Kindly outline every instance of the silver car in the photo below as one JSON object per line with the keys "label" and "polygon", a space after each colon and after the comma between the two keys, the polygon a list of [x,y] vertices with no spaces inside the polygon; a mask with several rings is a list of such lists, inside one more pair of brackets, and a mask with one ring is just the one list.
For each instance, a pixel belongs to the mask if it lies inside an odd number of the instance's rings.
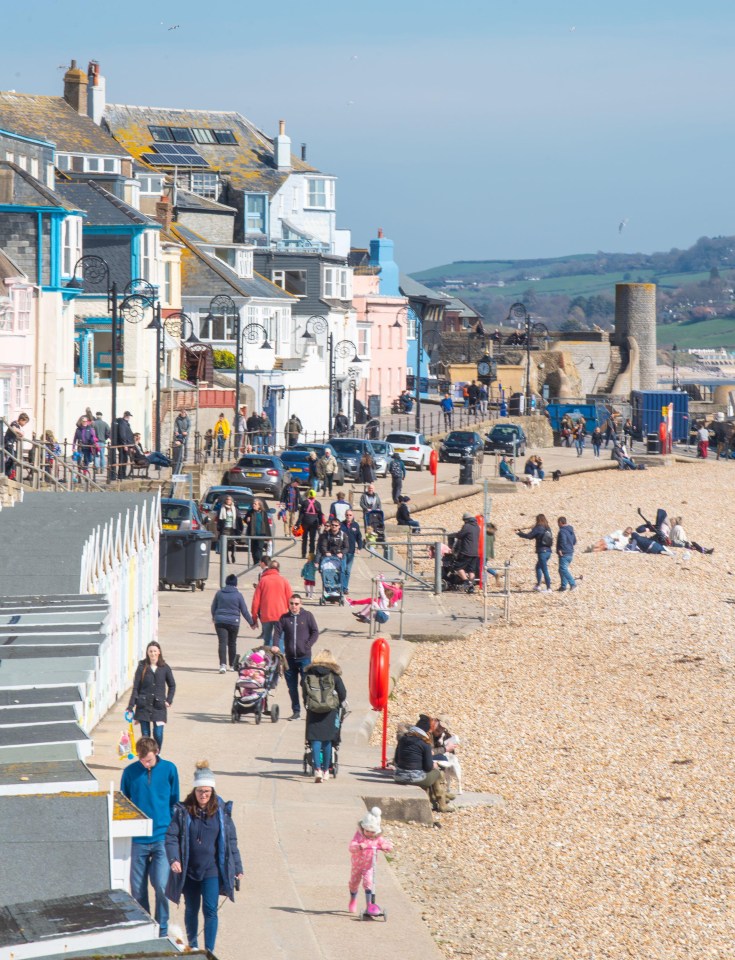
{"label": "silver car", "polygon": [[391,459],[394,451],[392,444],[384,440],[370,440],[374,453],[374,458],[376,466],[376,475],[380,477],[386,477],[389,460]]}

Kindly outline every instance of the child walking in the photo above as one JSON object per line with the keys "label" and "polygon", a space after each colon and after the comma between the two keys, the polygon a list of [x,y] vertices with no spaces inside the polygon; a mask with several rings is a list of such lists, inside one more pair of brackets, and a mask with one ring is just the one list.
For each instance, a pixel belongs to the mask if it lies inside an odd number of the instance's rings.
{"label": "child walking", "polygon": [[314,588],[316,580],[316,567],[314,561],[314,553],[309,553],[306,561],[302,568],[301,573],[304,582],[305,594],[306,598],[313,598],[314,594]]}
{"label": "child walking", "polygon": [[378,849],[389,853],[393,848],[393,843],[382,837],[381,812],[380,807],[374,807],[358,822],[358,828],[350,843],[351,863],[351,870],[349,883],[350,897],[348,908],[350,913],[357,913],[357,896],[361,881],[364,888],[366,899],[366,912],[371,913],[380,913],[380,909],[375,905],[373,897],[375,856]]}

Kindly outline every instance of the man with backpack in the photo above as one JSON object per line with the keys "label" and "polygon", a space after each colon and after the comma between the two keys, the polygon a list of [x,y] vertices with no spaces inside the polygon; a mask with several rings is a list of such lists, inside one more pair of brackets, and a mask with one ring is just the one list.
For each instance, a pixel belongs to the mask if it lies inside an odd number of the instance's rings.
{"label": "man with backpack", "polygon": [[288,603],[289,609],[276,623],[273,635],[273,645],[278,647],[285,656],[287,666],[285,677],[291,700],[292,714],[289,720],[300,720],[301,713],[298,690],[299,680],[303,678],[305,669],[311,662],[311,650],[319,635],[319,629],[313,614],[302,607],[302,597],[298,594],[292,594]]}
{"label": "man with backpack", "polygon": [[321,650],[306,669],[302,683],[302,691],[306,713],[306,739],[310,742],[315,782],[319,783],[328,781],[333,773],[332,758],[333,744],[339,741],[341,710],[346,700],[346,690],[341,674],[341,670],[329,650]]}
{"label": "man with backpack", "polygon": [[402,487],[403,481],[406,475],[406,468],[398,453],[395,451],[388,466],[388,472],[391,477],[391,491],[393,503],[397,504],[402,491]]}

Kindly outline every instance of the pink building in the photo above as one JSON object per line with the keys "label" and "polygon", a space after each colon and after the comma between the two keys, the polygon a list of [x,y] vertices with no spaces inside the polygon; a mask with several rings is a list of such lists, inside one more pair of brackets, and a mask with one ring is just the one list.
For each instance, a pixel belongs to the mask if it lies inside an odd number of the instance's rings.
{"label": "pink building", "polygon": [[31,421],[31,429],[36,429],[36,415],[32,382],[36,366],[36,342],[34,316],[34,288],[22,270],[6,255],[0,250],[0,416],[7,422],[14,420],[22,412],[27,413]]}
{"label": "pink building", "polygon": [[353,305],[357,313],[358,355],[370,359],[369,375],[359,383],[357,397],[367,409],[369,396],[379,396],[381,413],[390,413],[391,402],[406,388],[406,331],[407,299],[400,296],[384,296],[380,294],[380,268],[367,264],[367,251],[353,251],[352,258],[357,259],[362,252],[366,255],[364,261],[355,265],[353,280]]}

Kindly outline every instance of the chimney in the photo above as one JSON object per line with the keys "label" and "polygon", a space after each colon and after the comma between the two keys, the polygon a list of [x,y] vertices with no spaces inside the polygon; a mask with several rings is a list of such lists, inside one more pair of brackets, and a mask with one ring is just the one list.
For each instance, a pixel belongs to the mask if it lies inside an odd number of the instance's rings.
{"label": "chimney", "polygon": [[285,132],[285,120],[279,120],[279,132],[274,141],[274,158],[275,164],[278,170],[291,170],[291,141]]}
{"label": "chimney", "polygon": [[105,79],[100,73],[100,69],[99,64],[95,61],[90,61],[88,67],[87,113],[90,118],[99,126],[105,113],[106,100],[105,93]]}
{"label": "chimney", "polygon": [[165,231],[169,230],[173,221],[174,215],[173,207],[169,200],[168,196],[164,195],[156,202],[155,214],[156,218],[162,225]]}
{"label": "chimney", "polygon": [[304,163],[307,159],[307,144],[302,142],[301,147],[301,159]]}
{"label": "chimney", "polygon": [[76,60],[72,60],[71,65],[65,74],[64,79],[64,100],[78,113],[82,115],[87,115],[87,95],[86,88],[88,83],[88,79],[83,70],[77,68]]}

